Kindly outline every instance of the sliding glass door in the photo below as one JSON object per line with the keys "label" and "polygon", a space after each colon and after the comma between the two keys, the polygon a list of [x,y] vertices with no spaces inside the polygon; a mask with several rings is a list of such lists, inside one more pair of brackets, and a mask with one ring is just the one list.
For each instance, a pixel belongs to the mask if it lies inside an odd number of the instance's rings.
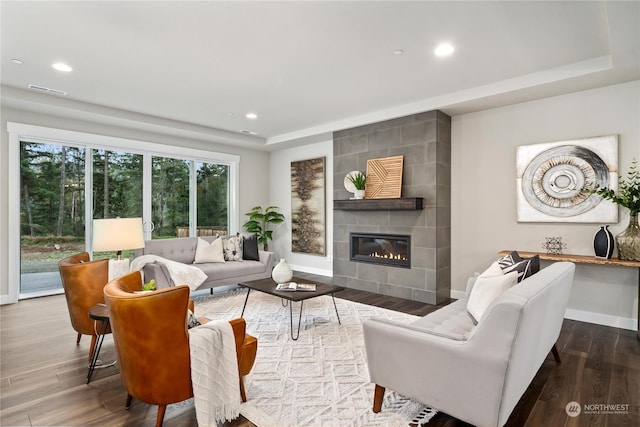
{"label": "sliding glass door", "polygon": [[[90,252],[92,258],[113,258],[111,253],[91,253],[92,224],[94,219],[143,217],[146,239],[230,233],[237,230],[239,219],[237,208],[238,156],[89,134],[8,122],[10,142],[9,198],[12,202],[9,218],[10,237],[9,244],[9,292],[6,301],[13,302],[23,298],[63,292],[57,266],[60,259],[82,251]],[[133,251],[122,256],[133,258]]]}
{"label": "sliding glass door", "polygon": [[[189,161],[180,159],[154,156],[152,160],[152,219],[154,227],[151,238],[158,239],[177,237],[224,235],[228,234],[229,214],[229,166],[210,162],[196,161]],[[192,230],[191,224],[195,224],[195,230]]]}
{"label": "sliding glass door", "polygon": [[20,239],[20,293],[38,295],[61,290],[61,285],[57,265],[59,260],[72,254],[83,251],[85,246],[85,148],[24,141],[20,143]]}
{"label": "sliding glass door", "polygon": [[[143,213],[143,155],[119,151],[112,151],[101,149],[93,149],[92,154],[92,219],[119,218],[127,218],[142,217]],[[93,259],[113,258],[113,253],[105,252],[93,253]],[[123,252],[123,258],[132,258],[134,254],[133,250]]]}
{"label": "sliding glass door", "polygon": [[212,163],[202,162],[196,162],[197,210],[197,235],[201,236],[214,235],[227,235],[231,233],[228,228],[229,222],[229,199],[230,195],[229,186],[229,166]]}
{"label": "sliding glass door", "polygon": [[153,156],[152,161],[151,198],[153,229],[152,238],[156,239],[160,238],[183,237],[189,236],[190,214],[191,210],[190,206],[191,182],[190,177],[191,161],[174,158]]}

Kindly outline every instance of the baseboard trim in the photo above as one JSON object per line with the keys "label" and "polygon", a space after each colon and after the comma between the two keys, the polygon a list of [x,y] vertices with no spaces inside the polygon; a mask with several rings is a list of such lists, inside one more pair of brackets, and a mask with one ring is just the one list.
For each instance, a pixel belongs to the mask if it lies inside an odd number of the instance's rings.
{"label": "baseboard trim", "polygon": [[461,299],[465,297],[466,297],[466,292],[462,291],[451,290],[450,293],[450,298],[455,299]]}
{"label": "baseboard trim", "polygon": [[572,309],[567,308],[565,312],[565,318],[567,319],[574,320],[606,326],[630,330],[637,331],[637,319],[631,318],[627,318],[605,314]]}

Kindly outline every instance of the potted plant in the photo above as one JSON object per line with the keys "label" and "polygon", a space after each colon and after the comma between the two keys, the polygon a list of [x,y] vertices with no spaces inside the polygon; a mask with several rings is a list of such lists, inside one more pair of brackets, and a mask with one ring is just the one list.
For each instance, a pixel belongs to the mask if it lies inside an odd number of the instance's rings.
{"label": "potted plant", "polygon": [[244,214],[250,218],[243,226],[248,232],[256,234],[258,243],[262,243],[265,251],[268,251],[268,240],[272,240],[272,230],[268,229],[271,224],[278,224],[283,222],[285,218],[283,214],[277,212],[278,207],[274,206],[269,206],[263,210],[262,206],[255,206],[248,213]]}
{"label": "potted plant", "polygon": [[354,199],[363,199],[366,185],[367,178],[366,175],[361,172],[357,172],[355,173],[351,173],[346,176],[354,186],[356,190],[354,194]]}
{"label": "potted plant", "polygon": [[593,194],[597,194],[604,198],[618,205],[629,209],[630,214],[629,223],[626,229],[621,233],[616,236],[616,245],[618,249],[618,255],[619,259],[640,261],[640,227],[638,223],[638,214],[640,211],[640,171],[638,168],[637,161],[635,158],[626,177],[626,179],[620,176],[618,194],[608,187],[597,187],[584,190]]}

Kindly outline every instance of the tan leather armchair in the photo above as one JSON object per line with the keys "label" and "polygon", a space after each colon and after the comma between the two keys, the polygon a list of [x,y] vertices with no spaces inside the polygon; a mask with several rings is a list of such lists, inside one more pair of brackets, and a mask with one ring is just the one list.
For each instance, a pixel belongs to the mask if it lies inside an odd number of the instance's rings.
{"label": "tan leather armchair", "polygon": [[[187,326],[187,308],[193,306],[189,296],[190,291],[187,285],[171,287],[147,293],[134,293],[142,288],[142,277],[138,270],[109,282],[103,289],[120,366],[121,377],[127,392],[126,408],[129,408],[133,397],[146,403],[158,405],[156,425],[161,427],[167,405],[185,400],[194,396],[191,381],[189,338]],[[245,320],[240,318],[231,321],[235,336],[240,378],[241,400],[246,401],[243,382],[244,375],[248,374],[253,366],[257,349],[257,339],[245,333]]]}
{"label": "tan leather armchair", "polygon": [[[99,303],[104,303],[103,289],[108,280],[108,260],[90,261],[88,252],[83,252],[59,261],[58,266],[64,290],[72,326],[77,333],[76,345],[80,343],[82,335],[91,335],[92,339],[89,354],[89,358],[93,357],[93,352],[97,336],[95,322],[88,315],[89,309]],[[107,333],[111,332],[108,328]]]}

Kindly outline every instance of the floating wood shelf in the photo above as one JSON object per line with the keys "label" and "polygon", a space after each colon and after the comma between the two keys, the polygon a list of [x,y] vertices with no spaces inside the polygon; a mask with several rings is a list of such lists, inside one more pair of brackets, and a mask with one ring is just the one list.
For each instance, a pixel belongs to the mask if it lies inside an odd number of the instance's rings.
{"label": "floating wood shelf", "polygon": [[[619,266],[640,268],[640,262],[638,261],[622,260],[615,258],[606,259],[593,256],[562,254],[551,254],[540,252],[517,251],[520,256],[527,258],[537,255],[543,260],[554,261],[564,261],[585,264],[591,264],[604,265]],[[501,256],[510,254],[512,250],[503,250],[497,253]]]}
{"label": "floating wood shelf", "polygon": [[356,210],[360,211],[371,210],[423,210],[423,198],[417,197],[415,198],[403,198],[381,199],[364,199],[334,200],[334,210]]}

